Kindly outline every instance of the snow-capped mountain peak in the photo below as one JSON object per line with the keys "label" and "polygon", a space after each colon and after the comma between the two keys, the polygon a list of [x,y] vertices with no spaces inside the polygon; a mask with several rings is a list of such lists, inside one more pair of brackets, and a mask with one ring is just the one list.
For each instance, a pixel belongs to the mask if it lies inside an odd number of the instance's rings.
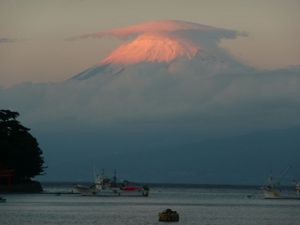
{"label": "snow-capped mountain peak", "polygon": [[199,24],[181,21],[165,20],[167,21],[155,21],[143,23],[123,28],[120,28],[81,36],[81,38],[92,37],[100,38],[106,36],[112,36],[123,39],[129,39],[124,44],[112,51],[109,55],[94,66],[73,77],[72,79],[79,80],[83,80],[88,79],[97,75],[111,75],[122,74],[126,71],[130,71],[131,74],[137,74],[146,70],[151,74],[157,74],[157,71],[163,69],[167,73],[175,74],[183,72],[185,74],[192,71],[196,74],[213,74],[221,70],[238,67],[240,63],[227,54],[225,50],[220,48],[218,44],[221,38],[233,38],[238,35],[235,31],[207,26]]}
{"label": "snow-capped mountain peak", "polygon": [[151,32],[140,35],[135,39],[121,46],[111,53],[110,55],[100,62],[100,64],[106,64],[110,63],[115,64],[134,64],[142,62],[169,62],[179,57],[185,57],[189,59],[195,56],[200,49],[200,47],[188,40],[185,40],[181,38],[172,37],[172,36],[165,33],[155,33]]}

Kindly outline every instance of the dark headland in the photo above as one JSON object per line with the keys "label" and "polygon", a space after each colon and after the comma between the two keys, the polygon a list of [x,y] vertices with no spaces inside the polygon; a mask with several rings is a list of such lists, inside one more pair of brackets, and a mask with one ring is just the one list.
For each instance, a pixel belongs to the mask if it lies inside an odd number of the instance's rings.
{"label": "dark headland", "polygon": [[44,162],[43,155],[36,138],[31,135],[30,129],[22,125],[17,119],[20,113],[8,110],[0,110],[0,192],[13,192],[38,193],[43,191],[41,184],[37,181],[32,180],[35,176],[43,174],[45,167],[43,166]]}

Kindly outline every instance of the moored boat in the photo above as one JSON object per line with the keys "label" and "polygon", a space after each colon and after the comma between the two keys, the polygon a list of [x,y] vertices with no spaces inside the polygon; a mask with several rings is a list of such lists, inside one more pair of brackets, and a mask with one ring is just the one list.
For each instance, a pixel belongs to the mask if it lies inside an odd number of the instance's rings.
{"label": "moored boat", "polygon": [[142,196],[147,197],[149,194],[150,189],[146,186],[142,186],[135,183],[130,182],[126,180],[118,181],[116,175],[116,174],[111,178],[106,177],[103,172],[101,176],[97,175],[95,178],[95,182],[94,184],[90,186],[86,186],[80,185],[78,184],[74,186],[74,190],[82,195],[87,196]]}
{"label": "moored boat", "polygon": [[297,182],[296,187],[296,191],[299,195],[300,193],[300,182]]}
{"label": "moored boat", "polygon": [[287,199],[300,200],[300,182],[293,181],[295,184],[295,188],[290,189],[288,188],[283,188],[281,184],[281,182],[283,178],[289,169],[291,167],[288,167],[284,172],[278,179],[274,178],[271,176],[269,176],[267,183],[262,188],[262,189],[264,196],[265,199]]}
{"label": "moored boat", "polygon": [[279,187],[275,187],[267,186],[262,188],[264,194],[264,198],[267,199],[291,199],[300,200],[300,193],[295,191],[283,190],[282,191]]}

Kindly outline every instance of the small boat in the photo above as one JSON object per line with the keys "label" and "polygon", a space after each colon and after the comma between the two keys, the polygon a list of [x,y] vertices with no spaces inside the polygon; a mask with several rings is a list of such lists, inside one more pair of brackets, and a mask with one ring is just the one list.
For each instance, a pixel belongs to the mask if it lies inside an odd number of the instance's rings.
{"label": "small boat", "polygon": [[95,182],[93,185],[89,186],[80,185],[78,184],[74,186],[74,190],[78,193],[85,196],[142,196],[147,197],[149,194],[149,187],[145,186],[138,185],[134,183],[130,182],[126,180],[118,181],[116,176],[116,172],[113,178],[109,178],[104,175],[104,173],[103,172],[101,176],[97,175],[95,178]]}
{"label": "small boat", "polygon": [[267,187],[263,187],[264,198],[267,199],[289,199],[300,200],[300,193],[298,192],[293,191],[283,190],[278,187],[270,186],[265,186]]}
{"label": "small boat", "polygon": [[265,200],[266,199],[287,199],[300,200],[300,182],[293,181],[295,184],[295,189],[291,189],[283,188],[281,184],[281,182],[284,176],[287,172],[290,167],[288,167],[281,176],[277,179],[271,176],[268,177],[268,180],[266,184],[261,188],[263,192]]}
{"label": "small boat", "polygon": [[6,201],[6,199],[0,196],[0,203],[5,203]]}
{"label": "small boat", "polygon": [[179,220],[179,214],[177,212],[170,209],[168,209],[164,210],[165,211],[159,213],[159,221],[162,222],[178,222]]}
{"label": "small boat", "polygon": [[296,185],[296,191],[299,195],[300,193],[300,182],[297,182]]}

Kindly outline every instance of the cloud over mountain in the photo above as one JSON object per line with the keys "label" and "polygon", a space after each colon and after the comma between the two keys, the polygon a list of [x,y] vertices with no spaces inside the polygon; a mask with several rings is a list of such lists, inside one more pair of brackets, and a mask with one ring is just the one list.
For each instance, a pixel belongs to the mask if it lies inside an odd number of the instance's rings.
{"label": "cloud over mountain", "polygon": [[87,34],[82,35],[75,37],[68,38],[67,40],[75,40],[87,38],[92,37],[97,38],[101,38],[107,36],[111,36],[124,39],[133,38],[139,35],[147,33],[165,33],[171,35],[173,34],[176,35],[183,33],[183,35],[187,35],[194,32],[202,35],[206,33],[211,34],[216,38],[229,37],[235,36],[238,33],[235,31],[221,28],[217,28],[200,24],[182,21],[172,20],[160,20],[158,21],[154,21],[142,23],[130,26],[123,28],[119,28],[110,30]]}
{"label": "cloud over mountain", "polygon": [[217,28],[209,26],[188,22],[172,20],[165,20],[161,21],[155,21],[143,23],[123,28],[82,35],[77,37],[70,38],[67,40],[75,40],[87,38],[101,38],[107,36],[112,36],[118,38],[130,40],[115,50],[107,57],[98,64],[105,64],[109,63],[118,64],[133,64],[141,62],[170,62],[175,59],[181,57],[190,59],[198,53],[202,51],[215,51],[219,49],[217,45],[221,38],[233,38],[240,34],[232,30]]}

